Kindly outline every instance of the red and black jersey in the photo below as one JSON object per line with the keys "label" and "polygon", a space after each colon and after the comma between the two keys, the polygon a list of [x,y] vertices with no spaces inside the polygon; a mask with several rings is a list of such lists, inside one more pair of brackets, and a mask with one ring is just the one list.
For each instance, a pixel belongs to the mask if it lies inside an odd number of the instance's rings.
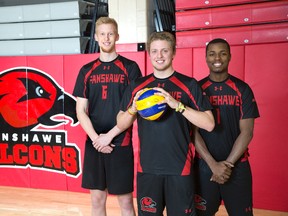
{"label": "red and black jersey", "polygon": [[[139,141],[139,155],[138,172],[154,174],[175,175],[189,175],[190,173],[193,158],[191,136],[191,124],[182,114],[169,107],[162,116],[157,120],[153,121],[145,120],[138,115],[137,118]],[[128,87],[123,98],[121,108],[124,112],[130,106],[135,95],[140,89],[155,87],[161,87],[172,95],[175,99],[196,110],[204,111],[212,109],[207,97],[203,97],[202,90],[195,79],[176,72],[175,72],[170,77],[163,79],[158,79],[152,74],[138,79]]]}
{"label": "red and black jersey", "polygon": [[[116,117],[119,111],[121,99],[125,90],[131,81],[141,76],[141,72],[137,63],[122,56],[118,55],[116,59],[110,62],[102,62],[99,58],[87,64],[82,67],[77,78],[75,87],[73,93],[74,96],[78,97],[87,98],[89,102],[88,112],[94,128],[97,134],[106,133],[116,125]],[[111,142],[116,145],[131,145],[131,128],[128,135],[127,131],[114,138],[115,139]]]}
{"label": "red and black jersey", "polygon": [[[199,81],[204,93],[209,97],[210,102],[213,107],[213,112],[215,120],[215,127],[213,131],[209,132],[200,129],[200,133],[204,140],[209,151],[216,161],[221,161],[226,160],[229,155],[236,140],[240,133],[239,123],[240,119],[255,118],[259,117],[259,113],[256,101],[253,92],[247,83],[231,75],[223,82],[214,82],[207,77]],[[248,149],[243,157],[248,155]]]}

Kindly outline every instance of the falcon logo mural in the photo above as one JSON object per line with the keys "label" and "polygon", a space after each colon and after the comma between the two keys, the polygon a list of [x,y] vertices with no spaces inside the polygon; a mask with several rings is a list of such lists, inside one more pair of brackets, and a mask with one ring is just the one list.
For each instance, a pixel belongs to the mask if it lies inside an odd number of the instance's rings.
{"label": "falcon logo mural", "polygon": [[32,128],[35,126],[40,124],[48,126],[56,126],[65,122],[61,121],[53,120],[53,117],[57,115],[62,115],[71,119],[72,124],[76,124],[78,121],[76,117],[76,101],[71,96],[64,92],[62,88],[50,77],[48,75],[34,69],[23,68],[19,68],[6,71],[0,75],[0,103],[1,123],[7,124],[7,127],[11,127],[14,129]]}
{"label": "falcon logo mural", "polygon": [[[63,90],[50,75],[37,69],[26,67],[19,67],[10,69],[0,73],[0,131],[1,135],[0,144],[0,165],[16,167],[15,166],[38,167],[45,168],[51,171],[63,172],[76,177],[80,173],[79,152],[77,145],[67,143],[67,131],[59,129],[55,130],[58,126],[70,124],[73,127],[79,124],[76,115],[76,100],[69,94]],[[48,164],[48,160],[53,161]]]}

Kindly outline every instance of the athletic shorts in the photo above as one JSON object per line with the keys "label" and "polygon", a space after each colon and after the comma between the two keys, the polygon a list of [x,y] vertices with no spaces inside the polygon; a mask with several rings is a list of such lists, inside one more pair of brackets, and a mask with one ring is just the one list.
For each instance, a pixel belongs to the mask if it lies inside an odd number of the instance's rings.
{"label": "athletic shorts", "polygon": [[131,146],[119,147],[121,146],[114,147],[113,151],[109,154],[99,153],[93,146],[90,140],[86,140],[83,169],[82,182],[82,187],[84,188],[93,190],[94,189],[103,190],[107,189],[109,194],[119,195],[133,192],[134,187],[133,183],[134,177],[134,162],[133,147]]}
{"label": "athletic shorts", "polygon": [[188,176],[157,175],[144,173],[137,173],[137,196],[138,212],[138,216],[163,216],[163,212],[166,206],[167,216],[195,216],[196,214],[194,204],[194,188],[193,179],[192,175]]}
{"label": "athletic shorts", "polygon": [[252,178],[250,166],[248,160],[243,162],[238,162],[232,170],[232,174],[229,180],[224,184],[218,184],[214,182],[210,181],[212,174],[211,170],[207,165],[204,160],[200,159],[196,159],[194,164],[195,170],[195,203],[198,216],[212,216],[217,212],[222,200],[229,215],[230,216],[253,216],[252,201]]}

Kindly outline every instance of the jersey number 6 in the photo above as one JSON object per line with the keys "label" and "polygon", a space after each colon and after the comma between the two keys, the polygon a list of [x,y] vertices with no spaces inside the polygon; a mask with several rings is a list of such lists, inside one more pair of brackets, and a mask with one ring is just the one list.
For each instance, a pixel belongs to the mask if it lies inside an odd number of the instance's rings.
{"label": "jersey number 6", "polygon": [[106,85],[102,85],[102,99],[107,99],[107,92],[108,86]]}

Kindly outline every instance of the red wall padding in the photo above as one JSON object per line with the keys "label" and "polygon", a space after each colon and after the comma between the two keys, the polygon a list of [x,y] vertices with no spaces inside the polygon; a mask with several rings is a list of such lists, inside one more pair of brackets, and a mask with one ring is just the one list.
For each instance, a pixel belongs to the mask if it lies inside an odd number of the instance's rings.
{"label": "red wall padding", "polygon": [[239,4],[243,4],[257,2],[263,2],[266,0],[192,0],[176,0],[175,3],[176,10],[195,9],[211,7],[219,6],[223,6]]}
{"label": "red wall padding", "polygon": [[258,24],[287,21],[288,19],[287,15],[288,7],[287,2],[283,1],[275,1],[273,2],[268,2],[252,4],[248,4],[224,7],[210,8],[199,10],[191,10],[177,11],[175,15],[176,23],[176,30],[178,31],[198,29],[203,29],[219,27],[231,27],[236,26]]}
{"label": "red wall padding", "polygon": [[280,43],[278,44],[270,44],[250,46],[245,47],[245,80],[250,84],[254,91],[260,110],[261,117],[256,120],[254,138],[250,148],[252,169],[253,169],[254,185],[254,194],[255,206],[259,208],[280,210],[284,211],[288,211],[288,207],[287,203],[288,197],[288,173],[287,169],[288,159],[287,155],[288,149],[287,133],[288,111],[288,103],[286,99],[288,98],[288,90],[287,86],[288,80],[288,63],[287,59],[288,53],[288,43]]}
{"label": "red wall padding", "polygon": [[229,41],[230,45],[236,45],[255,44],[264,43],[285,42],[287,41],[288,33],[287,35],[288,29],[288,22],[282,22],[284,23],[268,24],[236,27],[226,28],[220,28],[200,30],[190,31],[176,32],[177,44],[177,48],[198,47],[205,47],[207,42],[213,39],[218,37],[223,38]]}
{"label": "red wall padding", "polygon": [[[232,60],[229,68],[230,73],[248,82],[254,91],[256,99],[258,103],[261,117],[256,120],[254,137],[250,146],[250,159],[253,171],[254,185],[254,207],[258,208],[284,211],[288,211],[287,201],[288,199],[288,185],[287,187],[288,173],[287,169],[288,159],[287,155],[288,147],[286,137],[287,131],[286,121],[288,123],[288,104],[286,100],[288,96],[288,87],[287,89],[288,78],[287,74],[288,64],[287,58],[288,54],[288,42],[284,43],[278,43],[251,45],[240,45],[231,47],[232,53]],[[71,94],[75,83],[76,77],[80,68],[84,63],[88,62],[97,57],[98,54],[89,54],[84,55],[50,56],[10,57],[0,57],[0,72],[14,67],[27,66],[39,69],[53,77],[58,84],[63,87],[64,91]],[[60,172],[54,172],[43,169],[37,169],[29,167],[13,167],[2,166],[3,158],[3,154],[0,147],[0,185],[25,187],[77,191],[86,191],[81,188],[81,172],[78,176],[73,176]],[[205,62],[205,48],[191,48],[179,49],[178,47],[174,63],[174,69],[187,75],[192,76],[199,80],[208,74],[208,70]],[[67,134],[67,143],[72,145],[75,144],[80,152],[80,165],[82,164],[84,149],[85,134],[80,126],[73,127],[68,124],[51,129],[54,130],[64,130]],[[150,63],[149,57],[146,52],[120,53],[136,61],[144,74],[150,74],[153,70]],[[135,162],[138,158],[138,144],[136,127],[135,126],[133,139],[135,150]],[[2,132],[0,124],[0,134]]]}

